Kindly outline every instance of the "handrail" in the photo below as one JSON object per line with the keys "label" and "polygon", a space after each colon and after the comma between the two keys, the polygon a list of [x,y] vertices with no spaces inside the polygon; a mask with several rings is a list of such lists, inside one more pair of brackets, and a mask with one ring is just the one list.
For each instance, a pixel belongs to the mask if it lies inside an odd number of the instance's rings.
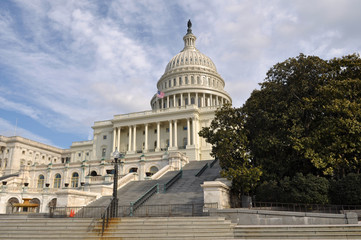
{"label": "handrail", "polygon": [[182,177],[182,172],[184,171],[180,170],[175,176],[166,183],[164,185],[163,192],[166,192],[176,181]]}
{"label": "handrail", "polygon": [[202,175],[204,171],[208,168],[208,163],[206,163],[198,172],[198,173],[194,175],[197,177],[198,177]]}
{"label": "handrail", "polygon": [[210,167],[211,169],[218,160],[218,158],[216,158],[210,163]]}
{"label": "handrail", "polygon": [[111,202],[109,204],[102,215],[102,230],[101,235],[103,236],[105,229],[108,227],[109,223],[109,219],[116,216],[116,214],[115,212],[119,209],[114,209],[117,207],[117,203],[115,198],[112,198]]}
{"label": "handrail", "polygon": [[159,185],[158,183],[156,184],[148,190],[148,191],[135,201],[134,202],[130,202],[130,216],[133,216],[133,211],[134,211],[138,208],[152,196],[156,193],[159,193]]}

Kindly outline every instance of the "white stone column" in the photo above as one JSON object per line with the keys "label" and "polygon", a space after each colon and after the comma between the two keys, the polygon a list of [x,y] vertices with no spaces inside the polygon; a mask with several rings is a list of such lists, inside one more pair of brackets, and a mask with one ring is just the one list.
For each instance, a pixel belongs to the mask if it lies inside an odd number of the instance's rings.
{"label": "white stone column", "polygon": [[221,105],[223,105],[224,101],[223,97],[221,97]]}
{"label": "white stone column", "polygon": [[210,94],[210,106],[213,106],[213,103],[212,94]]}
{"label": "white stone column", "polygon": [[195,104],[198,108],[199,107],[198,104],[198,100],[199,102],[198,97],[198,93],[196,93],[195,100]]}
{"label": "white stone column", "polygon": [[206,97],[204,92],[203,94],[203,107],[207,106],[206,105]]}
{"label": "white stone column", "polygon": [[173,107],[176,107],[177,106],[176,101],[176,94],[174,94],[173,97]]}
{"label": "white stone column", "polygon": [[167,108],[171,107],[170,106],[169,103],[170,103],[169,99],[170,101],[169,96],[167,96]]}
{"label": "white stone column", "polygon": [[145,124],[145,142],[144,151],[147,152],[148,150],[148,124]]}
{"label": "white stone column", "polygon": [[169,121],[169,146],[170,148],[173,147],[172,136],[172,121]]}
{"label": "white stone column", "polygon": [[191,105],[191,97],[189,92],[188,95],[188,105]]}
{"label": "white stone column", "polygon": [[178,148],[177,137],[177,120],[174,120],[174,147],[177,148]]}
{"label": "white stone column", "polygon": [[136,146],[136,125],[134,125],[133,128],[133,150],[136,154],[137,149]]}
{"label": "white stone column", "polygon": [[218,107],[219,103],[219,98],[220,97],[216,96],[216,104]]}
{"label": "white stone column", "polygon": [[113,148],[112,152],[116,151],[115,150],[116,144],[116,127],[114,127],[113,130],[113,146],[112,150]]}
{"label": "white stone column", "polygon": [[129,127],[129,132],[128,136],[129,134],[128,139],[128,151],[130,152],[132,148],[131,146],[132,146],[131,142],[132,136],[132,127],[131,126],[127,126]]}
{"label": "white stone column", "polygon": [[164,98],[162,98],[161,101],[161,109],[165,108],[164,107]]}
{"label": "white stone column", "polygon": [[120,141],[121,127],[118,127],[118,131],[117,138],[118,136],[117,144],[117,148],[119,152],[120,150]]}
{"label": "white stone column", "polygon": [[197,141],[196,130],[197,132],[196,127],[196,119],[194,118],[192,118],[192,133],[193,137],[192,135],[193,140],[193,144],[196,148],[197,144]]}
{"label": "white stone column", "polygon": [[181,101],[180,102],[180,107],[183,106],[183,94],[181,92],[180,97]]}
{"label": "white stone column", "polygon": [[160,122],[157,122],[157,144],[155,152],[156,151],[160,151]]}
{"label": "white stone column", "polygon": [[187,146],[191,145],[190,132],[190,120],[191,119],[187,118]]}

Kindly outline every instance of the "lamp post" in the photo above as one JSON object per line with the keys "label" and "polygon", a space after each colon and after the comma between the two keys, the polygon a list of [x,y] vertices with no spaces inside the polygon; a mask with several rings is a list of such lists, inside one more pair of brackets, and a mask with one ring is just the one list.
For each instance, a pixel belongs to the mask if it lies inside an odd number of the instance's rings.
{"label": "lamp post", "polygon": [[118,200],[117,196],[118,180],[118,159],[123,157],[125,155],[121,153],[116,148],[114,152],[113,151],[112,156],[114,159],[114,175],[113,177],[114,181],[113,190],[112,209],[112,213],[113,217],[118,217]]}

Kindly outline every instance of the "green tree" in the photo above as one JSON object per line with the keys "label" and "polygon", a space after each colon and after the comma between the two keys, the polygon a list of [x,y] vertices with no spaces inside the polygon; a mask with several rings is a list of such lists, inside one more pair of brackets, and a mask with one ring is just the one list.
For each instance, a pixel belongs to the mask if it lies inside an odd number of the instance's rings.
{"label": "green tree", "polygon": [[214,157],[219,159],[222,170],[221,172],[222,176],[226,177],[232,181],[233,188],[244,194],[248,194],[253,191],[262,173],[260,167],[254,165],[251,157],[249,153],[247,136],[244,127],[245,116],[238,108],[232,108],[228,103],[220,109],[216,111],[214,120],[211,123],[210,127],[203,128],[199,133],[201,137],[205,138],[208,143],[212,144],[212,150],[211,155]]}
{"label": "green tree", "polygon": [[265,173],[264,179],[268,180],[275,179],[281,180],[286,176],[294,176],[298,173],[341,177],[347,173],[356,171],[360,168],[361,138],[361,77],[361,58],[357,55],[351,55],[326,61],[314,56],[306,56],[301,53],[298,57],[289,59],[272,67],[268,72],[265,81],[261,85],[261,89],[253,92],[241,110],[246,116],[244,128],[248,131],[249,147],[255,163],[262,166]]}

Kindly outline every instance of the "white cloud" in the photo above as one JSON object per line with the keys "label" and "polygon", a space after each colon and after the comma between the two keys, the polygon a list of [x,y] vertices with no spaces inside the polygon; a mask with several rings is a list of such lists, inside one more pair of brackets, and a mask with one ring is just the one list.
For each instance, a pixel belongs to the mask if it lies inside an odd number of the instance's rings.
{"label": "white cloud", "polygon": [[9,122],[4,119],[0,118],[0,135],[7,136],[7,137],[14,136],[21,136],[25,138],[43,143],[49,145],[54,146],[54,143],[50,140],[37,135],[23,128],[18,127],[16,124],[16,122],[13,124]]}

